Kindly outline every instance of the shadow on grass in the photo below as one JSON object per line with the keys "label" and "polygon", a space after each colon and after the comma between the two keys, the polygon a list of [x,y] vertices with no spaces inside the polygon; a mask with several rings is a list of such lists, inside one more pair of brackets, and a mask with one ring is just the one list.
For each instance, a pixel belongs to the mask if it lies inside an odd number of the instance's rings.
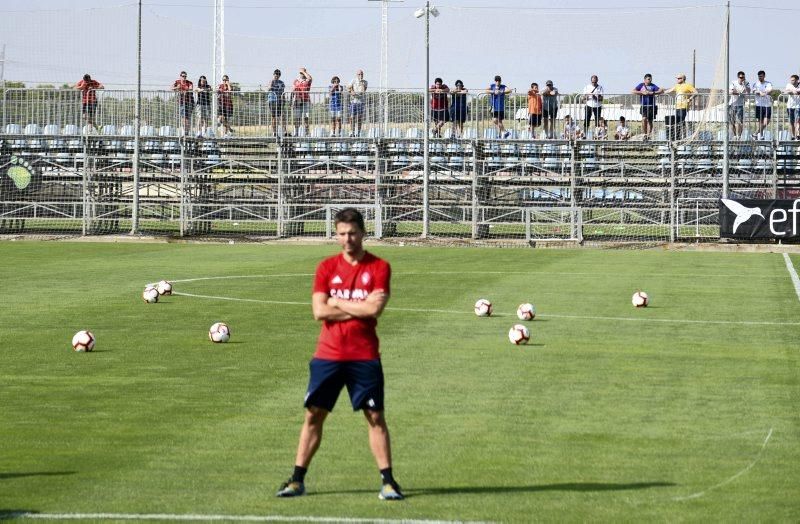
{"label": "shadow on grass", "polygon": [[43,472],[0,472],[0,480],[36,476],[58,476],[73,475],[77,473],[76,471],[47,471]]}
{"label": "shadow on grass", "polygon": [[[524,493],[531,493],[549,491],[594,492],[637,490],[676,486],[671,482],[652,481],[654,482],[622,483],[565,483],[517,486],[475,486],[453,487],[428,487],[409,489],[404,489],[403,492],[407,498],[423,496],[463,494]],[[341,494],[377,493],[378,489],[359,489],[355,490],[319,491],[308,492],[309,496],[318,495]]]}
{"label": "shadow on grass", "polygon": [[34,510],[12,509],[6,509],[0,508],[0,520],[13,520],[25,517],[31,514],[35,514],[40,512]]}

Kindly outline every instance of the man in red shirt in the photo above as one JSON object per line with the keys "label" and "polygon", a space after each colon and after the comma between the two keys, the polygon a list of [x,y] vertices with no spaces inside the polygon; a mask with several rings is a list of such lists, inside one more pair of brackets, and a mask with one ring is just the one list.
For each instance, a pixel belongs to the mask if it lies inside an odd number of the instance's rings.
{"label": "man in red shirt", "polygon": [[313,79],[306,68],[301,68],[298,73],[298,78],[294,80],[293,85],[292,99],[294,112],[295,135],[300,136],[300,123],[303,122],[306,136],[308,135],[311,109],[311,104],[310,91]]}
{"label": "man in red shirt", "polygon": [[191,120],[195,103],[193,91],[194,87],[192,82],[187,79],[187,73],[181,70],[179,79],[175,80],[172,86],[172,90],[178,92],[177,99],[179,106],[179,117],[182,118],[184,129],[184,135],[189,136],[191,128]]}
{"label": "man in red shirt", "polygon": [[392,474],[390,438],[384,414],[384,380],[376,331],[377,320],[389,299],[391,269],[388,263],[362,249],[365,232],[364,219],[360,212],[350,207],[339,211],[335,218],[336,238],[343,251],[339,254],[324,260],[317,266],[312,295],[312,308],[315,319],[323,322],[315,353],[309,365],[310,377],[304,404],[306,411],[298,445],[293,475],[278,489],[277,497],[290,497],[304,495],[304,478],[311,461],[321,442],[324,421],[333,408],[342,389],[346,385],[354,411],[363,410],[369,426],[369,443],[381,475],[382,485],[379,498],[383,500],[400,500],[404,498]]}
{"label": "man in red shirt", "polygon": [[97,99],[96,90],[105,88],[100,82],[93,80],[89,74],[85,74],[82,79],[73,87],[77,90],[82,91],[82,112],[87,124],[96,128],[95,118],[97,107]]}
{"label": "man in red shirt", "polygon": [[430,88],[430,102],[431,120],[434,122],[435,128],[433,132],[433,137],[437,138],[441,138],[441,129],[448,119],[449,114],[448,109],[448,94],[450,91],[449,87],[445,84],[441,78],[436,78],[433,85]]}

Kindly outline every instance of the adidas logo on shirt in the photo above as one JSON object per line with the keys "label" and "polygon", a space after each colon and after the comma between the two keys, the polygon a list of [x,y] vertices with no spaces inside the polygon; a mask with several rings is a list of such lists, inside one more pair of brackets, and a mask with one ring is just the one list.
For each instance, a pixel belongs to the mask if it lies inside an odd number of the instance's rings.
{"label": "adidas logo on shirt", "polygon": [[340,276],[336,275],[332,280],[331,283],[335,285],[336,284],[342,284],[343,282]]}

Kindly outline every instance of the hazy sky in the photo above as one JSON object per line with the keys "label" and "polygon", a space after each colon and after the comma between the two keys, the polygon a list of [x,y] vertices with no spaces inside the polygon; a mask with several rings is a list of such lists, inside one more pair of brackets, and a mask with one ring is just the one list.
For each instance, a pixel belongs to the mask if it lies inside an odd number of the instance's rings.
{"label": "hazy sky", "polygon": [[[721,54],[724,37],[725,3],[710,0],[586,1],[503,0],[445,0],[435,3],[441,16],[431,19],[431,79],[438,75],[451,85],[460,77],[469,89],[485,88],[498,73],[508,85],[524,90],[532,83],[553,79],[563,93],[580,91],[593,73],[598,75],[607,92],[628,92],[647,71],[653,73],[656,84],[671,86],[676,73],[685,72],[692,77],[692,51],[697,51],[697,86],[710,87],[715,77],[722,81]],[[285,80],[293,79],[299,67],[307,67],[315,78],[315,87],[326,87],[334,74],[348,82],[361,67],[373,87],[379,86],[381,3],[364,0],[226,0],[226,73],[244,86],[253,88],[268,81],[274,68],[282,68]],[[27,85],[73,83],[86,71],[110,87],[126,87],[136,83],[136,0],[0,0],[0,46],[5,45],[4,79],[24,81]],[[166,89],[184,68],[195,82],[200,74],[211,75],[213,0],[144,0],[143,5],[143,84]],[[744,69],[752,81],[758,68],[767,70],[767,77],[782,88],[790,74],[800,71],[797,49],[800,9],[793,2],[772,0],[732,2],[731,70]],[[425,3],[420,0],[393,1],[389,13],[389,85],[396,88],[422,88],[425,83],[424,20],[414,19],[413,12]]]}

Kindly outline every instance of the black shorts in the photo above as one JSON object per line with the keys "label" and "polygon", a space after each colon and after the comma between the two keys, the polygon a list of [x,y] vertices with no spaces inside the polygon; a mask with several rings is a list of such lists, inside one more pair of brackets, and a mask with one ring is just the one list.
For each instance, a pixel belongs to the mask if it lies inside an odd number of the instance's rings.
{"label": "black shorts", "polygon": [[658,111],[658,107],[654,105],[643,105],[640,109],[640,113],[642,117],[647,119],[651,122],[655,121]]}
{"label": "black shorts", "polygon": [[548,107],[546,104],[543,108],[543,117],[546,119],[556,119],[557,117],[558,108],[557,106],[553,107]]}
{"label": "black shorts", "polygon": [[283,102],[277,101],[268,102],[269,111],[272,117],[278,117],[282,115],[283,111]]}
{"label": "black shorts", "polygon": [[756,120],[760,121],[765,118],[771,118],[772,111],[772,107],[755,106],[755,112]]}
{"label": "black shorts", "polygon": [[354,411],[365,409],[379,411],[384,410],[384,378],[380,359],[361,361],[336,361],[313,358],[309,364],[310,377],[304,404],[306,408],[313,406],[322,408],[332,412],[342,388],[347,387],[351,402]]}
{"label": "black shorts", "polygon": [[231,117],[233,113],[233,109],[232,105],[225,105],[223,104],[218,106],[218,116],[221,116],[227,119]]}
{"label": "black shorts", "polygon": [[96,113],[97,107],[96,101],[91,103],[84,103],[82,106],[82,113],[93,119]]}
{"label": "black shorts", "polygon": [[732,123],[742,123],[744,120],[744,106],[729,106],[729,121]]}
{"label": "black shorts", "polygon": [[505,116],[505,112],[503,111],[493,111],[492,114],[493,118],[497,119],[499,121],[503,121]]}
{"label": "black shorts", "polygon": [[540,125],[542,120],[542,115],[540,114],[529,114],[529,125],[532,127],[536,127]]}
{"label": "black shorts", "polygon": [[445,122],[449,121],[449,111],[445,109],[437,110],[431,109],[431,117],[432,121],[437,122]]}

